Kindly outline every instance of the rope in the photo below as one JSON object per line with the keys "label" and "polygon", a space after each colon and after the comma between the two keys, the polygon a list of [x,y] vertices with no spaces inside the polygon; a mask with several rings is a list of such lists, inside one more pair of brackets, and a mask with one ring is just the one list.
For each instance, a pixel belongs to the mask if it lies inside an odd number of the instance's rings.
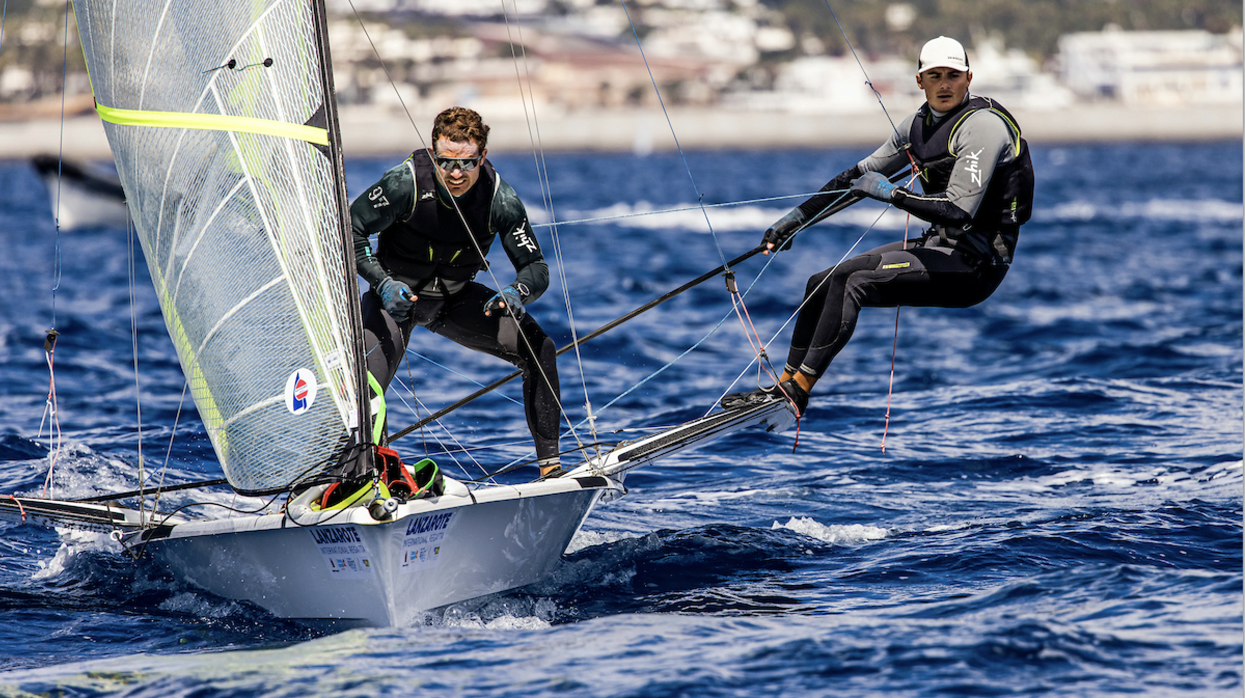
{"label": "rope", "polygon": [[[457,451],[463,453],[470,458],[471,462],[483,472],[488,473],[487,469],[472,455],[471,450],[466,448],[452,431],[438,420],[433,420],[437,426],[441,428],[457,447]],[[445,454],[449,456],[454,463],[464,474],[468,473],[467,468],[457,459],[436,434],[432,434],[432,438]],[[399,386],[404,387],[418,406],[424,406],[410,387],[403,384],[398,378],[394,380],[398,380]],[[398,399],[409,409],[415,411],[400,392],[397,392]]]}
{"label": "rope", "polygon": [[362,18],[352,0],[348,0],[353,13],[358,21],[362,30],[387,77],[389,82],[392,87],[397,98],[422,145],[427,148],[427,143],[415,121],[388,69],[386,62],[380,59],[380,55],[372,39]]}
{"label": "rope", "polygon": [[14,495],[10,494],[8,495],[3,495],[12,500],[17,504],[21,517],[23,523],[27,522],[26,521],[26,515],[22,501]]}
{"label": "rope", "polygon": [[[810,299],[823,284],[827,283],[834,270],[858,247],[865,237],[877,224],[885,214],[889,207],[882,211],[840,258],[829,270],[830,273],[826,274],[821,283],[811,292],[807,293],[803,301],[778,329],[768,342],[764,344],[765,349],[777,339],[785,329],[798,315]],[[718,398],[719,402],[743,376],[752,367],[753,359]],[[766,265],[767,267],[777,255],[772,255]],[[806,230],[808,226],[796,232],[796,235]]]}
{"label": "rope", "polygon": [[[891,364],[888,385],[887,406],[884,421],[884,430],[881,442],[881,449],[884,454],[889,424],[894,377],[894,370],[897,352],[897,343],[899,324],[899,318],[901,307],[897,306],[896,311]],[[906,219],[903,237],[901,241],[902,249],[906,251],[906,244],[909,234],[912,217],[910,213]]]}
{"label": "rope", "polygon": [[44,423],[48,423],[49,433],[49,460],[48,471],[45,479],[41,496],[48,499],[53,480],[53,471],[63,446],[55,384],[54,361],[55,345],[59,334],[55,329],[49,330],[44,345],[44,349],[49,372],[49,385],[48,394],[45,401],[45,409],[39,426],[38,435],[42,436]]}
{"label": "rope", "polygon": [[[59,139],[57,185],[56,192],[55,239],[51,312],[52,322],[44,346],[49,372],[49,392],[45,406],[44,418],[49,418],[49,464],[42,491],[44,497],[50,496],[53,491],[53,474],[55,465],[63,444],[55,388],[53,352],[59,334],[56,330],[56,299],[62,276],[62,265],[59,215],[61,194],[61,166],[63,162],[64,138],[64,130],[67,71],[68,23],[70,9],[69,0],[66,0],[63,36],[63,51],[62,98]],[[42,434],[43,419],[41,419],[39,434]],[[7,0],[3,11],[7,16]]]}
{"label": "rope", "polygon": [[833,9],[830,4],[829,0],[824,0],[825,3],[841,33],[849,49],[865,77],[865,83],[875,95],[876,98],[885,115],[890,123],[894,132],[898,135],[898,129],[885,106],[881,95],[871,81],[858,55]]}
{"label": "rope", "polygon": [[[471,377],[466,375],[436,361],[430,357],[426,356],[408,348],[407,354],[412,355],[467,381],[478,387],[485,387],[484,384]],[[503,398],[521,406],[523,402],[507,395],[502,395]]]}
{"label": "rope", "polygon": [[[897,141],[901,141],[902,137],[894,121],[886,108],[880,92],[875,88],[842,25],[830,4],[830,0],[824,1],[853,56],[865,77],[865,83],[874,94],[896,137]],[[895,327],[892,351],[892,358],[888,388],[887,405],[884,421],[884,431],[881,443],[881,450],[885,453],[885,443],[889,425],[893,387],[894,372],[899,326],[900,307],[896,306]],[[904,150],[909,159],[912,172],[912,181],[919,177],[920,170],[910,150],[905,146]],[[903,241],[905,250],[911,216],[909,213],[905,228]]]}
{"label": "rope", "polygon": [[[380,56],[360,15],[352,0],[348,1],[374,52],[396,94],[422,145],[425,149],[432,150],[416,125],[389,72],[386,63]],[[519,319],[506,315],[516,326],[516,334],[527,348],[529,355],[533,357],[536,372],[552,392],[552,382],[535,360],[536,353],[519,325]],[[463,226],[467,230],[474,249],[481,258],[485,256],[474,235],[470,235],[470,228],[456,200],[451,195],[450,202]],[[484,269],[492,280],[494,289],[500,293],[502,286],[490,267],[486,265]],[[439,167],[433,167],[434,174],[443,186],[446,186],[443,175]],[[559,412],[568,425],[572,424],[569,417],[559,402]],[[572,434],[578,443],[580,438],[572,430]]]}
{"label": "rope", "polygon": [[[577,341],[582,344],[593,339],[681,293],[715,276],[726,268],[724,264],[681,286],[598,328]],[[393,441],[460,407],[520,376],[521,372],[515,371],[470,395],[403,429],[393,436]],[[764,250],[764,246],[759,246],[733,260],[730,264],[739,264]],[[557,350],[557,355],[561,355],[575,346],[567,345]]]}
{"label": "rope", "polygon": [[0,11],[0,49],[2,49],[3,44],[4,32],[7,16],[7,8],[8,0],[4,0],[3,7]]}
{"label": "rope", "polygon": [[257,67],[271,67],[275,62],[270,56],[261,62],[247,65],[241,67],[237,67],[237,59],[231,59],[226,63],[222,65],[202,71],[202,75],[220,70],[236,70],[236,72],[242,72]]}
{"label": "rope", "polygon": [[[141,491],[146,482],[145,465],[143,454],[143,432],[138,337],[138,325],[136,305],[134,230],[131,222],[127,231],[127,263],[129,307],[131,324],[131,338],[135,387],[137,436],[138,482]],[[145,508],[145,497],[141,497],[139,507],[140,521]]]}
{"label": "rope", "polygon": [[[757,334],[749,316],[745,322],[747,312],[743,297],[739,295],[734,283],[734,277],[708,215],[707,207],[703,203],[703,195],[699,191],[684,153],[676,134],[667,109],[638,36],[636,28],[626,4],[625,0],[620,0],[629,22],[632,32],[670,130],[679,154],[697,197],[697,201],[727,274],[727,287],[731,297],[733,310],[739,318],[751,346],[753,337],[749,335],[750,325],[752,334]],[[755,339],[760,342],[759,333]],[[768,368],[772,372],[772,365]]]}
{"label": "rope", "polygon": [[[528,127],[542,198],[550,222],[546,228],[550,226],[558,277],[560,282],[570,330],[575,347],[576,363],[584,396],[586,410],[591,414],[592,408],[581,352],[578,347],[578,329],[575,321],[565,269],[565,264],[548,175],[548,170],[536,112],[536,104],[531,83],[531,72],[517,6],[512,0],[515,11],[515,26],[519,36],[518,44],[522,52],[524,70],[527,74],[527,97],[523,96],[523,80],[519,73],[518,58],[515,54],[515,43],[510,33],[510,23],[504,0],[502,0],[502,7],[522,102]],[[589,422],[590,432],[593,441],[597,440],[595,423]],[[530,118],[528,114],[528,97],[532,104]]]}
{"label": "rope", "polygon": [[[673,139],[690,181],[698,203],[702,202],[703,198],[696,183],[670,118],[669,114],[639,38],[637,30],[631,16],[625,0],[620,1],[629,22],[637,46],[647,71],[671,133]],[[700,205],[707,226],[712,236],[721,260],[726,265],[726,256],[717,237],[704,206]]]}

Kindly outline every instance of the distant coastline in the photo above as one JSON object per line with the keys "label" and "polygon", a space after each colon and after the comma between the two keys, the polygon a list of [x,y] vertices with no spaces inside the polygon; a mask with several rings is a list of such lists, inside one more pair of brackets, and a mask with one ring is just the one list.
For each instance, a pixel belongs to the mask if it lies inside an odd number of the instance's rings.
{"label": "distant coastline", "polygon": [[[1171,108],[1138,108],[1114,104],[1077,105],[1050,111],[1013,110],[1030,143],[1068,143],[1124,141],[1189,141],[1240,140],[1242,136],[1242,104]],[[670,119],[683,149],[826,148],[840,146],[869,146],[882,142],[891,126],[881,114],[800,114],[732,111],[727,109],[681,108],[670,111]],[[657,152],[675,149],[665,117],[660,110],[620,109],[537,115],[543,151]],[[102,160],[111,156],[101,123],[95,115],[66,118],[63,130],[58,119],[0,122],[0,159],[21,159],[40,153],[58,153],[63,145],[65,157],[80,160]],[[345,157],[381,156],[410,152],[420,140],[407,117],[370,107],[347,107],[341,113]],[[495,152],[532,149],[532,139],[526,119],[491,116],[484,114],[492,129],[489,146]],[[417,114],[414,120],[426,137],[432,114]]]}

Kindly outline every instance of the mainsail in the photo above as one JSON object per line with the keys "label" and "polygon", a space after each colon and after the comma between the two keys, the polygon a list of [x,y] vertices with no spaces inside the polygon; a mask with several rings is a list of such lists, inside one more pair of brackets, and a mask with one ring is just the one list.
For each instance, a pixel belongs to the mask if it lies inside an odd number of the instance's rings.
{"label": "mainsail", "polygon": [[168,328],[197,406],[229,482],[238,492],[271,492],[326,473],[355,436],[360,409],[356,279],[344,233],[344,196],[325,43],[323,6],[306,0],[239,0],[136,2],[80,1],[73,3],[93,90]]}

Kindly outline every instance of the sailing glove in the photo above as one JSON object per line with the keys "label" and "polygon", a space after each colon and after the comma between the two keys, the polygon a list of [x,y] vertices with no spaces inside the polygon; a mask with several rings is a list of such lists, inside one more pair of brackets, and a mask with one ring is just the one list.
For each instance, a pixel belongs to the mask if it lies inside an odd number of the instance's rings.
{"label": "sailing glove", "polygon": [[386,277],[378,286],[376,290],[382,301],[385,309],[397,322],[405,321],[413,305],[415,298],[410,287],[405,283],[396,280],[392,277]]}
{"label": "sailing glove", "polygon": [[491,315],[493,311],[498,311],[503,315],[509,315],[516,318],[521,318],[525,312],[519,292],[513,284],[504,288],[485,303],[484,310],[485,315]]}
{"label": "sailing glove", "polygon": [[804,212],[799,208],[794,208],[771,226],[764,234],[762,243],[779,251],[784,251],[791,248],[793,236],[807,220]]}
{"label": "sailing glove", "polygon": [[851,182],[851,191],[860,193],[871,198],[886,202],[890,202],[893,198],[897,187],[882,174],[878,172],[868,172]]}

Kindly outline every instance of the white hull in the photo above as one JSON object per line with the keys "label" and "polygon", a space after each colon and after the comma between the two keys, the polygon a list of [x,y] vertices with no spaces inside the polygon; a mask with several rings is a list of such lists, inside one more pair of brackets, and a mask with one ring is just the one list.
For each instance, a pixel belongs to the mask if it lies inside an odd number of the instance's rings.
{"label": "white hull", "polygon": [[565,479],[475,491],[474,496],[446,496],[402,504],[392,520],[377,523],[363,506],[349,509],[330,520],[331,513],[314,513],[304,508],[305,523],[324,522],[302,528],[280,515],[177,525],[169,537],[150,541],[149,550],[177,576],[224,598],[249,600],[278,617],[305,620],[333,620],[355,625],[407,626],[426,610],[534,583],[550,572],[601,494],[610,490],[621,492],[621,485],[601,477]]}
{"label": "white hull", "polygon": [[44,526],[77,528],[109,533],[132,549],[143,549],[167,566],[175,576],[224,598],[251,602],[280,618],[372,626],[402,626],[414,622],[423,611],[535,583],[552,570],[596,502],[623,496],[625,471],[687,449],[691,449],[751,426],[779,432],[795,421],[789,405],[778,400],[733,411],[717,413],[620,446],[558,478],[511,486],[486,486],[472,491],[448,478],[446,495],[402,503],[388,520],[378,522],[364,505],[333,511],[314,511],[306,505],[314,493],[306,492],[288,505],[289,513],[207,520],[156,517],[153,527],[150,513],[104,504],[11,497],[0,498],[0,517]]}

